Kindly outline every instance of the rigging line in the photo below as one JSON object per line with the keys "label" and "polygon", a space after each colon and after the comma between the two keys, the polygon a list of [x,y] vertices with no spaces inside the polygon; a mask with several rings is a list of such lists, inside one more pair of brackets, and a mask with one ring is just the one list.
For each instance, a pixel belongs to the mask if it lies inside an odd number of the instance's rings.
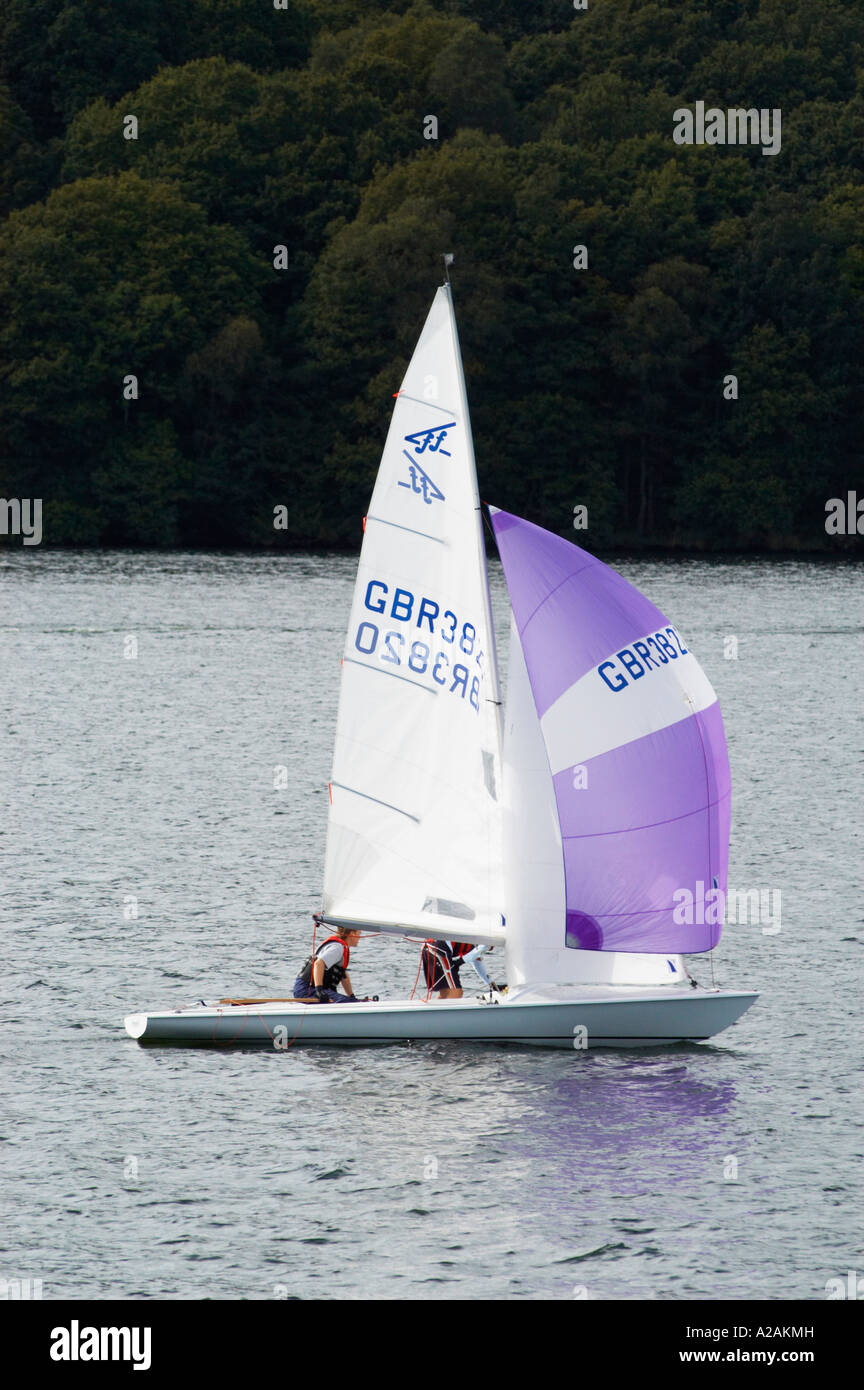
{"label": "rigging line", "polygon": [[481,512],[482,522],[494,544],[496,552],[498,551],[496,536],[489,515],[488,508],[488,504],[481,501],[476,509]]}
{"label": "rigging line", "polygon": [[244,1016],[244,1020],[238,1032],[228,1039],[219,1039],[216,1035],[218,1024],[222,1022],[224,1017],[224,1010],[220,1008],[218,1018],[214,1021],[211,1039],[214,1043],[228,1045],[238,1040],[244,1032],[249,1022],[250,1016],[248,1013]]}
{"label": "rigging line", "polygon": [[422,967],[423,959],[422,950],[421,952],[417,972],[412,990],[409,998],[413,1000],[416,992]]}
{"label": "rigging line", "polygon": [[[273,1044],[274,1050],[284,1050],[283,1046],[276,1042],[275,1033],[271,1033],[266,1021],[260,1011],[256,1016],[265,1029]],[[308,1011],[301,1013],[298,1027],[290,1041],[284,1047],[286,1049],[294,1044],[308,1015]]]}
{"label": "rigging line", "polygon": [[[433,988],[424,970],[424,976],[426,984],[426,992],[423,1002],[426,1003],[430,1002],[433,992]],[[422,967],[424,956],[424,952],[426,952],[426,944],[425,941],[421,953],[421,967]],[[435,978],[434,965],[430,969],[433,982]]]}

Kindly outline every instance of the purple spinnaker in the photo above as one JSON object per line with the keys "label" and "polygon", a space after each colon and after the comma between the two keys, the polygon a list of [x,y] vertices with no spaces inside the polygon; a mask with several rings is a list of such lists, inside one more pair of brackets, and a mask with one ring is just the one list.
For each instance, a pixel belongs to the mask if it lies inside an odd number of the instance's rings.
{"label": "purple spinnaker", "polygon": [[508,513],[492,510],[492,521],[552,774],[563,848],[566,897],[565,945],[580,949],[648,953],[693,953],[711,950],[720,937],[727,882],[730,814],[730,776],[723,724],[716,696],[697,662],[662,612],[616,572],[572,543]]}

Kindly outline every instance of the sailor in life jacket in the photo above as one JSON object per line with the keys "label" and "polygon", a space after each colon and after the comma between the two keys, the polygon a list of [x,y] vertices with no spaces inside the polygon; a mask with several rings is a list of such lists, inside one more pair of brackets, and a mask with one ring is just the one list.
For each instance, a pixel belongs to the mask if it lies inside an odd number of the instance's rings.
{"label": "sailor in life jacket", "polygon": [[[327,937],[308,958],[295,981],[293,992],[294,998],[314,1003],[329,1003],[358,1002],[354,994],[348,970],[350,948],[358,943],[361,935],[359,931],[338,928],[335,934]],[[337,992],[340,984],[343,992]]]}
{"label": "sailor in life jacket", "polygon": [[479,957],[488,948],[467,943],[428,939],[424,943],[421,955],[423,971],[429,993],[436,993],[439,999],[459,998],[463,996],[460,979],[460,972],[462,965],[470,962],[488,989],[493,988],[490,979]]}

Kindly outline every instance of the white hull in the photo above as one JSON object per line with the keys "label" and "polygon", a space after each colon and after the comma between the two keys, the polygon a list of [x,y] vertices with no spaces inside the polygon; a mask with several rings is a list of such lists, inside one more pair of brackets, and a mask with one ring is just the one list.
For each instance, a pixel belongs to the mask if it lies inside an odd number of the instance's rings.
{"label": "white hull", "polygon": [[251,1005],[198,1006],[169,1012],[129,1015],[124,1021],[127,1033],[142,1042],[200,1045],[265,1045],[281,1050],[304,1044],[368,1045],[441,1039],[573,1049],[588,1047],[643,1047],[704,1040],[731,1026],[757,998],[757,994],[674,987],[655,989],[586,986],[566,991],[558,986],[501,998],[497,1003],[472,998],[443,1002],[391,1001],[337,1005],[304,1005],[281,1001]]}

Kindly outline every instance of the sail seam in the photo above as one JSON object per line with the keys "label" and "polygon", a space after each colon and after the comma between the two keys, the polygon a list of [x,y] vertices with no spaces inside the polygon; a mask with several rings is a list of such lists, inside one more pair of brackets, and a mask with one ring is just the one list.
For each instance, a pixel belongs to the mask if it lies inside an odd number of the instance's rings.
{"label": "sail seam", "polygon": [[731,795],[731,787],[721,797],[693,811],[659,821],[638,826],[623,827],[619,829],[602,832],[592,832],[576,835],[562,835],[562,841],[604,837],[610,835],[633,833],[643,830],[669,824],[701,814],[720,804]]}
{"label": "sail seam", "polygon": [[432,402],[409,396],[402,392],[398,392],[397,400],[405,400],[414,402],[426,408],[438,410],[443,413],[450,414],[457,418],[454,422],[458,423],[458,415],[456,411],[449,410],[434,404]]}
{"label": "sail seam", "polygon": [[[665,733],[690,719],[698,719],[698,714],[703,714],[714,707],[718,702],[716,693],[712,689],[713,700],[701,710],[688,712],[667,724],[638,733],[624,742],[607,748],[601,748],[589,754],[580,754],[579,761],[588,764],[597,759],[606,757],[609,753],[618,752],[644,740]],[[550,713],[558,703],[557,699],[539,719],[545,743],[547,735],[545,723]],[[568,756],[567,760],[552,773],[553,781],[569,768],[574,760]],[[577,681],[558,698],[562,699],[572,691],[579,682]],[[552,765],[550,760],[550,770]]]}
{"label": "sail seam", "polygon": [[557,585],[545,595],[537,605],[523,625],[520,631],[520,636],[525,632],[529,624],[548,600],[562,587],[571,580],[598,562],[593,558],[579,569],[570,573]]}
{"label": "sail seam", "polygon": [[[657,913],[666,913],[677,910],[678,904],[669,903],[654,907],[645,907],[628,912],[620,913],[614,913],[599,909],[596,916],[602,920],[648,916]],[[702,948],[684,947],[664,947],[663,950],[641,946],[637,949],[632,947],[612,947],[607,949],[629,953],[654,955],[673,954],[699,954],[705,951],[713,949],[713,947]]]}

